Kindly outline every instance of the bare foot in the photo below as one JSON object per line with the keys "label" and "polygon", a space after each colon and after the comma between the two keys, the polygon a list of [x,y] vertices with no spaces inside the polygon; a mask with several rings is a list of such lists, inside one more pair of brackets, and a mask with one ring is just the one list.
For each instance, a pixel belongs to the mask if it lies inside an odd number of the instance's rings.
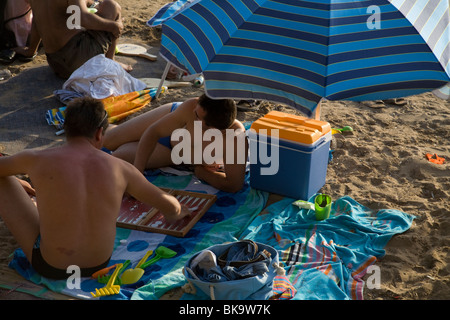
{"label": "bare foot", "polygon": [[126,72],[131,72],[133,69],[134,68],[130,65],[122,63],[117,61],[122,67]]}
{"label": "bare foot", "polygon": [[178,80],[179,78],[179,69],[177,67],[173,66],[171,66],[168,73],[166,77],[167,80]]}

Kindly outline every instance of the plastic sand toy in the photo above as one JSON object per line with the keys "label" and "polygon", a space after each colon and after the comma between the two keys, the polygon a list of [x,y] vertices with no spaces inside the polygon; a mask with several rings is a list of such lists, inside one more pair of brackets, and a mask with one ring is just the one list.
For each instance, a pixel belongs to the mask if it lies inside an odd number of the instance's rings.
{"label": "plastic sand toy", "polygon": [[315,210],[316,220],[324,220],[328,218],[330,214],[332,201],[330,195],[320,194],[316,196],[315,201]]}

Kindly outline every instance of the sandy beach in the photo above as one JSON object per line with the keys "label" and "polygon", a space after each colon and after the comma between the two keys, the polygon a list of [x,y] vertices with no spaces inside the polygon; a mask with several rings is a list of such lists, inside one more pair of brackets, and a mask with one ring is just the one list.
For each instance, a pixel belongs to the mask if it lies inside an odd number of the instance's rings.
{"label": "sandy beach", "polygon": [[[381,289],[364,289],[364,299],[369,300],[379,299],[388,300],[450,300],[450,172],[450,101],[442,100],[430,93],[405,98],[407,104],[403,106],[386,103],[380,106],[371,102],[323,101],[321,109],[321,119],[330,123],[332,128],[353,127],[353,132],[346,134],[334,134],[332,142],[333,158],[328,167],[326,184],[319,192],[328,194],[334,199],[347,195],[373,210],[386,209],[396,209],[415,216],[412,226],[407,232],[393,237],[386,247],[386,255],[375,263],[381,270]],[[161,29],[147,27],[146,23],[168,0],[118,0],[122,7],[125,28],[123,37],[156,48],[160,45]],[[142,113],[167,102],[184,100],[202,94],[202,88],[172,88],[157,101],[152,102]],[[254,121],[271,110],[300,114],[295,109],[263,100],[257,110],[237,113],[240,121]],[[0,266],[6,267],[17,244],[0,219]],[[31,67],[47,65],[42,50],[32,63],[15,63],[1,68],[8,68],[14,76]],[[445,164],[437,164],[427,161],[426,153],[436,154],[446,159]],[[152,74],[148,76],[160,78],[161,74]],[[0,136],[0,153],[4,142]]]}

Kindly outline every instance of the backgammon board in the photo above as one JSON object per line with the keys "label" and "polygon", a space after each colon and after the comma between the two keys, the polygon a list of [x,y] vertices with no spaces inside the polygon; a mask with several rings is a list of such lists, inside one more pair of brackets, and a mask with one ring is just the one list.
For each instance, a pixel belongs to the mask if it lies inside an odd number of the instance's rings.
{"label": "backgammon board", "polygon": [[133,229],[150,232],[162,233],[179,237],[184,237],[187,233],[209,209],[213,205],[217,198],[215,195],[179,190],[161,188],[178,199],[181,204],[189,208],[192,212],[190,216],[171,223],[167,222],[160,211],[137,200],[129,196],[124,196],[117,222],[118,227]]}

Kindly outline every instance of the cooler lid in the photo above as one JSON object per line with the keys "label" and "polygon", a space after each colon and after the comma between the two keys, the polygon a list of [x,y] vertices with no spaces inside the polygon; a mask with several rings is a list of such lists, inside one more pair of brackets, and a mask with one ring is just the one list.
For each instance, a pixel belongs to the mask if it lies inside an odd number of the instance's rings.
{"label": "cooler lid", "polygon": [[262,133],[267,135],[271,135],[271,129],[279,129],[279,138],[307,144],[312,144],[331,131],[331,127],[328,122],[312,119],[305,117],[277,111],[272,111],[252,123],[251,128],[259,134],[261,129],[267,129],[267,131]]}

